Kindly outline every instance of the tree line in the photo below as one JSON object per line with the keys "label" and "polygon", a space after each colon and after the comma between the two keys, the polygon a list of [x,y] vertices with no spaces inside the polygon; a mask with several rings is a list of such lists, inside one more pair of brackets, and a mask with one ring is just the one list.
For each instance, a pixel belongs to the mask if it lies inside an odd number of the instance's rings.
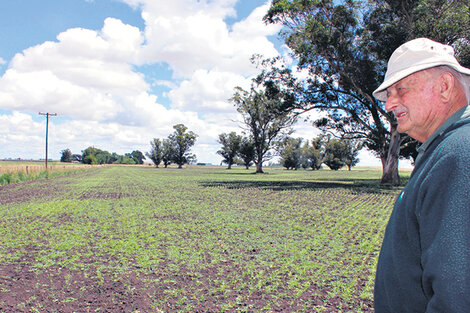
{"label": "tree line", "polygon": [[[276,155],[280,157],[280,164],[287,169],[297,170],[301,167],[305,169],[319,170],[323,163],[332,170],[338,170],[347,165],[349,170],[359,162],[358,154],[362,147],[362,143],[354,140],[342,140],[338,138],[333,138],[328,135],[322,134],[309,141],[302,138],[295,138],[288,136],[283,137],[282,139],[273,143],[273,151],[265,155],[262,162],[268,161],[272,157]],[[223,157],[223,161],[230,169],[234,164],[243,165],[248,169],[251,165],[257,163],[255,143],[250,138],[232,132],[220,134],[218,142],[222,145],[221,149],[216,152]]]}
{"label": "tree line", "polygon": [[[177,124],[172,127],[176,130],[165,139],[154,138],[150,143],[151,147],[150,151],[145,154],[155,165],[158,168],[161,163],[166,167],[172,163],[177,164],[180,169],[185,164],[195,163],[197,159],[195,155],[190,152],[191,147],[194,145],[198,135],[191,131],[183,124]],[[77,162],[87,164],[143,164],[146,157],[141,151],[137,150],[121,155],[114,152],[112,153],[92,146],[83,150],[81,154],[72,154],[71,150],[67,148],[61,152],[61,162]]]}
{"label": "tree line", "polygon": [[144,154],[139,150],[135,150],[130,153],[127,153],[123,155],[120,155],[114,152],[113,153],[91,146],[82,151],[82,154],[72,154],[71,150],[67,148],[61,152],[61,162],[77,162],[85,164],[89,164],[93,165],[98,164],[143,164],[143,161],[145,158]]}

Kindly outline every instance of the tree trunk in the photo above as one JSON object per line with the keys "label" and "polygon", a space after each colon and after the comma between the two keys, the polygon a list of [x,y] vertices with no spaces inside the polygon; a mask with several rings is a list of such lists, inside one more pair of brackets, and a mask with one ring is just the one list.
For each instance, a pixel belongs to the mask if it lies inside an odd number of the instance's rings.
{"label": "tree trunk", "polygon": [[229,162],[228,165],[227,169],[231,169],[232,164]]}
{"label": "tree trunk", "polygon": [[263,159],[263,155],[260,150],[259,152],[258,150],[256,158],[257,159],[256,166],[256,173],[264,173],[262,169]]}
{"label": "tree trunk", "polygon": [[382,174],[381,184],[386,185],[398,186],[400,183],[400,179],[398,171],[398,160],[400,148],[400,135],[396,127],[397,126],[392,126],[391,136],[390,143],[387,155],[381,158],[382,162],[383,170],[383,176]]}

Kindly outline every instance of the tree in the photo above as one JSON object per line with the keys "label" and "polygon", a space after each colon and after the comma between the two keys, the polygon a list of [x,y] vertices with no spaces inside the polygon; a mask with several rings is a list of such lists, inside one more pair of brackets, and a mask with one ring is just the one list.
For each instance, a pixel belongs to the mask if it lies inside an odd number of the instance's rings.
{"label": "tree", "polygon": [[96,156],[99,153],[103,151],[99,149],[91,146],[82,151],[82,159],[84,164],[93,164],[91,165],[99,164],[98,160]]}
{"label": "tree", "polygon": [[[298,59],[298,66],[309,73],[308,79],[300,81],[294,79],[290,70],[283,67],[264,71],[261,75],[267,84],[297,94],[300,100],[282,109],[299,113],[314,109],[324,110],[328,116],[318,126],[338,133],[344,138],[364,140],[364,145],[380,157],[383,167],[382,183],[399,184],[398,159],[403,137],[398,133],[395,117],[384,110],[383,104],[372,97],[372,92],[381,82],[386,69],[386,63],[392,52],[405,41],[421,36],[425,36],[444,43],[451,44],[458,48],[460,61],[465,65],[470,61],[469,21],[469,0],[446,1],[442,0],[422,0],[412,1],[406,0],[344,1],[322,0],[274,0],[265,18],[266,23],[280,23],[284,26],[283,33],[286,43]],[[361,11],[360,6],[368,9]]]}
{"label": "tree", "polygon": [[241,160],[243,165],[247,168],[248,170],[251,165],[252,164],[255,157],[255,150],[254,143],[247,137],[242,137],[240,145],[240,148],[238,152],[238,156]]}
{"label": "tree", "polygon": [[82,159],[84,164],[88,164],[93,165],[99,164],[98,163],[96,156],[94,154],[90,154],[86,156]]}
{"label": "tree", "polygon": [[187,131],[188,129],[185,125],[181,124],[177,124],[172,127],[176,130],[168,138],[170,142],[174,149],[173,160],[178,166],[178,168],[182,168],[184,164],[190,163],[195,159],[195,155],[191,154],[190,151],[191,148],[195,143],[197,135],[191,131]]}
{"label": "tree", "polygon": [[112,154],[107,151],[102,151],[104,150],[96,149],[98,150],[95,156],[97,160],[98,164],[112,164]]}
{"label": "tree", "polygon": [[119,161],[119,164],[136,164],[135,160],[128,155],[130,154],[127,154],[123,156],[122,155]]}
{"label": "tree", "polygon": [[145,162],[142,160],[146,159],[144,155],[141,151],[137,150],[133,150],[128,156],[126,153],[126,157],[127,156],[134,160],[135,164],[142,164]]}
{"label": "tree", "polygon": [[263,173],[262,166],[263,162],[269,160],[272,156],[270,152],[273,143],[277,140],[279,140],[288,135],[292,132],[290,128],[295,122],[297,118],[281,112],[277,109],[282,106],[285,101],[289,101],[289,99],[284,99],[281,94],[272,93],[266,92],[261,88],[260,83],[254,80],[252,85],[250,91],[246,91],[240,87],[237,87],[234,96],[230,99],[237,108],[237,111],[242,114],[243,124],[243,129],[248,132],[254,145],[255,153],[254,163],[256,164],[256,173]]}
{"label": "tree", "polygon": [[112,155],[107,151],[102,150],[94,147],[88,147],[88,148],[82,151],[82,157],[83,163],[88,164],[111,164],[112,162]]}
{"label": "tree", "polygon": [[345,165],[346,165],[345,161],[348,153],[348,149],[346,141],[334,138],[329,140],[326,144],[325,149],[325,153],[323,163],[327,165],[331,170],[337,170],[341,169]]}
{"label": "tree", "polygon": [[162,161],[164,165],[165,168],[167,168],[167,166],[171,164],[174,158],[175,150],[170,139],[163,139],[162,144]]}
{"label": "tree", "polygon": [[236,161],[236,157],[240,149],[240,145],[242,140],[242,136],[238,135],[234,132],[232,132],[228,134],[225,133],[219,134],[219,139],[218,141],[222,146],[220,150],[216,152],[223,157],[223,162],[227,164],[229,170]]}
{"label": "tree", "polygon": [[110,161],[112,164],[119,164],[120,160],[121,160],[121,156],[119,155],[115,152],[114,152],[111,154]]}
{"label": "tree", "polygon": [[281,159],[280,161],[283,166],[287,169],[292,169],[296,170],[300,167],[301,163],[302,149],[301,150],[302,144],[302,138],[285,137],[280,141],[276,143],[276,149]]}
{"label": "tree", "polygon": [[345,143],[347,151],[344,162],[345,162],[346,167],[347,165],[349,171],[351,171],[351,168],[355,166],[359,163],[360,159],[358,157],[359,152],[362,148],[362,142],[360,142],[352,140],[345,140]]}
{"label": "tree", "polygon": [[60,161],[62,162],[66,162],[71,163],[73,159],[71,150],[67,148],[68,149],[62,150],[62,153]]}
{"label": "tree", "polygon": [[145,153],[154,164],[156,168],[158,168],[163,159],[163,148],[162,141],[159,139],[155,138],[149,143],[151,144],[151,148],[150,152]]}
{"label": "tree", "polygon": [[321,135],[311,140],[311,146],[308,141],[305,144],[302,148],[302,166],[305,168],[309,167],[313,170],[319,170],[323,162],[324,154],[324,146],[325,142],[324,141],[326,137],[325,135]]}

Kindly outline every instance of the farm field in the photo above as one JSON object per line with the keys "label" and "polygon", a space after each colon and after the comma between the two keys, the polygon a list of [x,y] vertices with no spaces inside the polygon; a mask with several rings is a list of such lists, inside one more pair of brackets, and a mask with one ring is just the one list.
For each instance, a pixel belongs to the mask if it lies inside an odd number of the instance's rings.
{"label": "farm field", "polygon": [[65,176],[0,186],[0,312],[373,312],[372,295],[376,263],[384,229],[399,189],[381,189],[378,185],[380,174],[378,170],[328,171],[288,171],[281,169],[267,169],[268,174],[254,175],[251,170],[210,167],[190,167],[186,169],[114,166],[93,168]]}

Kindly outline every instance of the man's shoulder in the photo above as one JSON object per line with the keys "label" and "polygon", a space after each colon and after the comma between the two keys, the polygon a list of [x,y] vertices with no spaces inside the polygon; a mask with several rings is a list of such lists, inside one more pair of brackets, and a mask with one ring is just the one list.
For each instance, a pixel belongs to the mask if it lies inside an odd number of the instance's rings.
{"label": "man's shoulder", "polygon": [[464,159],[470,161],[470,119],[466,120],[462,120],[455,124],[444,132],[441,137],[441,140],[438,140],[436,148],[432,154],[437,153],[441,158],[445,155],[449,157],[454,157],[458,159]]}
{"label": "man's shoulder", "polygon": [[470,140],[470,118],[466,118],[461,120],[454,124],[445,131],[443,135],[443,140],[449,142],[456,142],[454,143],[469,142]]}

